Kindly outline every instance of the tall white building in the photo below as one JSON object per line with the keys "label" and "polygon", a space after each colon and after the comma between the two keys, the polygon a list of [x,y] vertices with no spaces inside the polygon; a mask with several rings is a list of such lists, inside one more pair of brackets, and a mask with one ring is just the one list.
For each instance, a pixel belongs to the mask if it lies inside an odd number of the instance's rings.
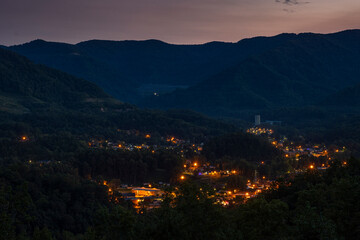
{"label": "tall white building", "polygon": [[261,124],[260,115],[255,115],[255,126],[256,126]]}

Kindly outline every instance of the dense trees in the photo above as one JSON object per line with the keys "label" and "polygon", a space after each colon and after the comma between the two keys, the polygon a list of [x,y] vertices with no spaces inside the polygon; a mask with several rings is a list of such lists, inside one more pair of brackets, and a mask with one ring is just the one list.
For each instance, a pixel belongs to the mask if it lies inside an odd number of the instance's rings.
{"label": "dense trees", "polygon": [[34,239],[41,239],[41,236],[57,236],[58,239],[64,230],[76,234],[85,232],[88,226],[92,223],[94,214],[100,206],[107,206],[109,203],[107,197],[105,188],[94,183],[85,180],[79,177],[74,169],[67,165],[58,163],[44,165],[24,164],[14,164],[1,169],[0,176],[1,206],[0,211],[2,231],[1,236],[5,239],[21,239],[21,236],[33,236]]}
{"label": "dense trees", "polygon": [[276,188],[255,199],[250,200],[242,205],[224,209],[214,201],[212,188],[192,182],[184,182],[167,195],[161,208],[138,214],[124,206],[114,204],[108,201],[105,187],[80,178],[74,170],[63,164],[52,164],[40,167],[35,165],[17,164],[0,171],[0,239],[92,239],[210,239],[248,239],[252,240],[271,239],[357,239],[360,232],[359,226],[360,206],[358,201],[360,194],[359,176],[360,172],[360,160],[350,159],[347,167],[336,163],[325,172],[312,171],[299,175]]}
{"label": "dense trees", "polygon": [[231,134],[211,139],[204,146],[203,150],[203,154],[210,160],[227,156],[234,158],[245,159],[250,162],[258,163],[262,161],[267,161],[281,154],[276,148],[275,148],[265,139],[260,138],[249,134],[239,133]]}
{"label": "dense trees", "polygon": [[[122,219],[130,218],[129,223],[133,224],[125,230],[120,220],[117,229],[123,229],[122,237],[127,235],[129,239],[248,239],[252,240],[271,239],[357,239],[359,232],[359,219],[360,207],[358,199],[360,193],[359,178],[360,160],[351,159],[348,166],[344,167],[336,163],[326,172],[309,171],[283,184],[258,198],[250,200],[244,204],[230,209],[221,207],[214,203],[211,190],[205,186],[187,182],[179,186],[174,195],[169,195],[161,208],[144,213],[135,217],[135,223],[131,213]],[[129,233],[136,233],[130,237]]]}
{"label": "dense trees", "polygon": [[138,217],[142,227],[138,230],[140,239],[216,239],[241,239],[241,234],[237,230],[231,218],[229,218],[228,212],[218,205],[214,203],[214,198],[208,197],[213,194],[213,190],[208,187],[201,185],[200,186],[193,183],[186,182],[175,191],[176,197],[170,197],[166,199],[162,208],[155,210]]}
{"label": "dense trees", "polygon": [[183,160],[175,153],[170,151],[157,151],[153,153],[149,150],[137,151],[117,151],[96,149],[83,152],[77,157],[77,161],[75,165],[83,177],[88,176],[95,178],[102,176],[108,179],[119,179],[121,182],[129,184],[140,184],[149,181],[162,181],[169,182],[172,178],[177,176],[182,167]]}
{"label": "dense trees", "polygon": [[[42,128],[35,128],[25,123],[19,123],[9,120],[3,122],[0,128],[2,135],[0,147],[1,166],[0,177],[0,238],[7,239],[115,239],[284,239],[356,239],[359,233],[359,217],[360,207],[358,201],[360,190],[359,186],[360,160],[350,159],[346,167],[337,162],[325,172],[310,171],[291,180],[279,182],[279,187],[243,205],[229,209],[223,208],[213,202],[211,188],[190,183],[185,183],[176,190],[176,197],[169,197],[161,208],[138,215],[126,206],[115,205],[109,201],[106,188],[86,179],[89,175],[93,178],[119,179],[123,183],[141,183],[147,181],[169,181],[183,165],[178,155],[170,151],[118,151],[107,149],[89,149],[83,135],[73,135],[66,132],[54,132],[50,123],[47,135]],[[287,168],[286,163],[268,143],[253,136],[241,134],[234,134],[210,140],[204,145],[204,155],[215,164],[222,164],[224,168],[233,167],[243,171],[244,175],[251,174],[256,167],[261,173],[274,173],[273,176]],[[244,185],[244,178],[229,179],[228,185]],[[270,163],[259,168],[257,160],[262,158]],[[24,142],[18,137],[27,134],[28,139]]]}
{"label": "dense trees", "polygon": [[[288,170],[289,166],[285,159],[281,158],[281,152],[270,144],[267,140],[253,135],[242,133],[233,133],[213,138],[205,143],[202,154],[205,156],[210,163],[217,165],[224,169],[234,169],[239,171],[244,176],[250,177],[254,175],[254,171],[257,170],[263,175],[271,176],[275,177],[280,173]],[[263,164],[259,163],[263,162]]]}

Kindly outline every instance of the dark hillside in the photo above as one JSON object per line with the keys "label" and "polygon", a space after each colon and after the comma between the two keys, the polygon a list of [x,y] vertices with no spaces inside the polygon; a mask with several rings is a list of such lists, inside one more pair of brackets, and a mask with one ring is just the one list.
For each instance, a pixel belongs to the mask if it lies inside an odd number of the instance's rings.
{"label": "dark hillside", "polygon": [[300,106],[314,104],[343,88],[359,83],[360,75],[360,40],[359,31],[351,31],[331,35],[309,34],[300,34],[280,46],[267,51],[261,54],[252,55],[235,66],[189,88],[151,98],[144,101],[144,105],[163,108],[182,107],[209,113],[220,112],[228,112],[249,109],[265,109],[270,107],[291,106]]}

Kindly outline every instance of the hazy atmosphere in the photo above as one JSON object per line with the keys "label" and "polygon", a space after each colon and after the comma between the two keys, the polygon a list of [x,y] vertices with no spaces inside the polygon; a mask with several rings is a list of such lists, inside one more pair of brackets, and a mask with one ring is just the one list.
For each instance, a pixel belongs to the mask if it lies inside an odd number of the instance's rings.
{"label": "hazy atmosphere", "polygon": [[0,19],[1,45],[10,45],[27,42],[36,39],[74,43],[91,39],[109,39],[114,40],[137,39],[158,39],[172,43],[202,43],[216,40],[234,42],[244,38],[262,35],[266,36],[278,34],[284,32],[309,32],[328,33],[348,29],[360,28],[360,0],[312,0],[308,1],[286,0],[169,0],[138,0],[134,1],[112,0],[68,0],[58,1],[36,0],[1,0]]}

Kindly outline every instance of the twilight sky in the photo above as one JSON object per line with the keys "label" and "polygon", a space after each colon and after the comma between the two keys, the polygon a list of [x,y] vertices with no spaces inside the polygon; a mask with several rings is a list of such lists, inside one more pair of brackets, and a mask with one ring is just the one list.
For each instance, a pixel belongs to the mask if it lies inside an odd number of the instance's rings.
{"label": "twilight sky", "polygon": [[10,45],[27,42],[36,39],[74,43],[86,40],[95,39],[121,40],[134,39],[158,39],[172,43],[202,43],[216,40],[234,42],[247,37],[275,35],[284,32],[311,32],[326,33],[339,31],[347,29],[360,29],[360,0],[125,0],[0,0],[0,45]]}

